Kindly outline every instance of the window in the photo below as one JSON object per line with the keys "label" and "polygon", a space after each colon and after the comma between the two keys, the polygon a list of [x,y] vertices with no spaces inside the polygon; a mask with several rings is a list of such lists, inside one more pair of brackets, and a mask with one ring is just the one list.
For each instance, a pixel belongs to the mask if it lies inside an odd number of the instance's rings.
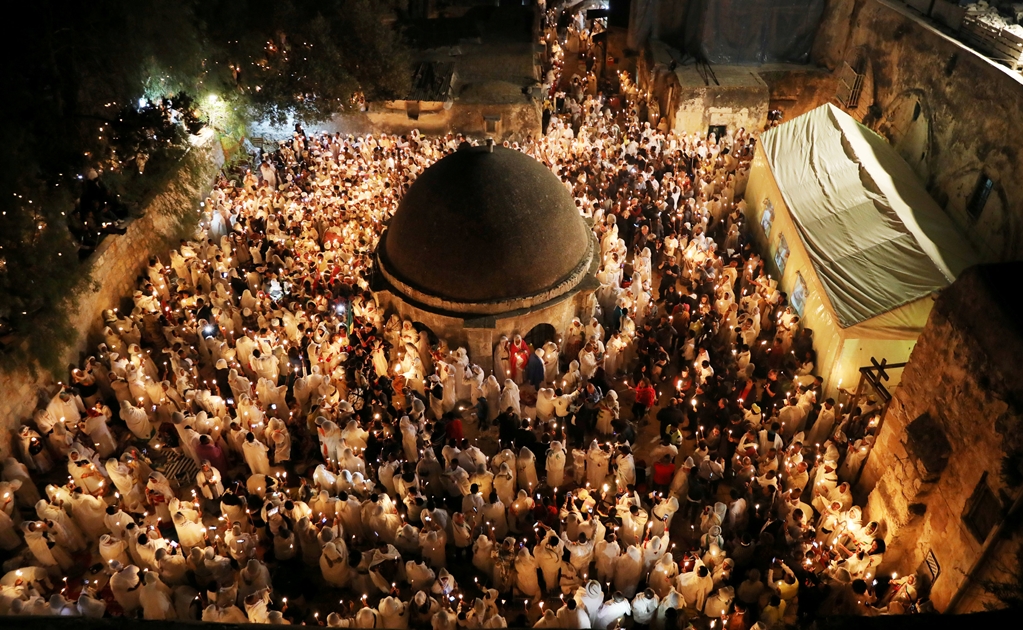
{"label": "window", "polygon": [[795,284],[791,295],[789,299],[790,303],[799,316],[803,317],[807,293],[807,289],[805,281],[800,272],[797,272]]}
{"label": "window", "polygon": [[779,234],[779,239],[776,252],[774,258],[775,263],[779,271],[779,277],[784,274],[789,254],[789,249],[784,234]]}
{"label": "window", "polygon": [[765,237],[770,237],[773,221],[774,209],[773,204],[769,199],[765,198],[763,202],[763,209],[761,219],[761,224],[765,234]]}
{"label": "window", "polygon": [[988,472],[985,472],[969,500],[967,502],[963,517],[963,521],[978,542],[983,543],[1001,519],[1001,503],[990,488],[986,480]]}
{"label": "window", "polygon": [[848,63],[844,61],[838,75],[838,87],[836,93],[836,99],[847,109],[854,109],[857,107],[863,83],[863,74],[859,72]]}
{"label": "window", "polygon": [[488,133],[498,133],[498,126],[500,122],[501,118],[498,114],[495,116],[484,116],[485,131]]}
{"label": "window", "polygon": [[406,112],[408,119],[413,120],[418,120],[420,115],[421,109],[421,105],[419,101],[406,101]]}
{"label": "window", "polygon": [[982,174],[973,193],[970,198],[966,209],[968,214],[972,220],[978,220],[993,189],[993,180],[989,178],[986,174]]}

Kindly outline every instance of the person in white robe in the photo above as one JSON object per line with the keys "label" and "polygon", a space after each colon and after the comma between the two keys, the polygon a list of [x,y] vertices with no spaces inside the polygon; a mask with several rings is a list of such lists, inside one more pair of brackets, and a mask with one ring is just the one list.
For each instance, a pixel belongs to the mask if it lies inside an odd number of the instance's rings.
{"label": "person in white robe", "polygon": [[97,403],[94,407],[89,409],[82,426],[83,430],[92,442],[100,456],[104,458],[110,457],[117,450],[118,444],[108,424],[111,413],[109,407],[101,403]]}
{"label": "person in white robe", "polygon": [[610,453],[599,445],[597,441],[593,439],[587,451],[586,474],[586,480],[590,487],[596,489],[600,488],[604,482],[609,470]]}
{"label": "person in white robe", "polygon": [[135,406],[128,400],[121,401],[120,417],[127,425],[129,429],[136,438],[140,440],[149,440],[154,436],[155,432],[147,414],[143,409]]}
{"label": "person in white robe", "polygon": [[134,565],[124,566],[115,561],[110,566],[111,575],[109,585],[115,599],[126,615],[130,615],[139,608],[142,582],[139,568]]}
{"label": "person in white robe", "polygon": [[139,592],[139,602],[143,610],[143,618],[147,620],[173,620],[177,618],[171,595],[171,589],[159,579],[159,575],[154,572],[144,573],[143,584]]}
{"label": "person in white robe", "polygon": [[422,555],[424,559],[433,569],[438,570],[446,567],[446,554],[447,536],[443,527],[435,522],[431,522],[423,527],[420,532],[420,545],[422,549]]}
{"label": "person in white robe", "polygon": [[593,621],[592,626],[595,630],[608,630],[612,625],[624,623],[624,618],[632,615],[632,606],[628,599],[620,592],[614,592],[610,599],[602,603],[597,612]]}
{"label": "person in white robe", "polygon": [[494,488],[501,502],[506,506],[511,506],[515,498],[515,491],[516,479],[511,467],[507,462],[501,463],[499,471],[494,478]]}
{"label": "person in white robe", "polygon": [[624,554],[619,557],[615,565],[613,578],[612,582],[616,591],[622,592],[626,597],[633,597],[642,574],[643,562],[642,550],[637,545],[630,545]]}
{"label": "person in white robe", "polygon": [[558,627],[569,629],[587,629],[592,627],[590,621],[589,617],[584,608],[574,599],[567,599],[564,604],[556,613]]}
{"label": "person in white robe", "polygon": [[499,413],[503,413],[510,408],[514,414],[520,417],[522,414],[519,388],[514,381],[510,379],[506,379],[504,383],[504,387],[502,391],[499,406]]}
{"label": "person in white robe", "polygon": [[694,560],[692,570],[680,573],[677,579],[678,592],[682,595],[687,605],[694,607],[698,610],[703,610],[707,599],[714,587],[710,571],[699,558]]}
{"label": "person in white robe", "polygon": [[85,493],[81,487],[76,487],[71,496],[72,514],[74,521],[87,536],[94,540],[107,531],[104,519],[106,512],[107,505],[104,499]]}
{"label": "person in white robe", "polygon": [[518,486],[521,490],[525,490],[530,493],[539,486],[535,463],[535,457],[532,451],[526,447],[522,447],[519,451],[517,459],[516,478]]}
{"label": "person in white robe", "polygon": [[123,539],[106,534],[99,537],[99,553],[105,563],[109,565],[116,561],[126,567],[130,562],[127,553],[128,545]]}
{"label": "person in white robe", "polygon": [[511,375],[510,368],[510,343],[507,336],[502,335],[495,347],[493,355],[493,376],[495,376],[499,383],[509,380]]}
{"label": "person in white robe", "polygon": [[40,498],[37,488],[30,474],[28,467],[13,457],[9,457],[4,460],[3,471],[3,479],[9,482],[20,481],[21,485],[15,490],[15,494],[18,504],[24,507],[32,507],[37,503]]}
{"label": "person in white robe", "polygon": [[545,539],[534,547],[534,554],[536,562],[542,573],[544,581],[543,590],[547,593],[555,593],[559,587],[559,579],[561,570],[563,551],[563,541],[553,533],[548,533]]}
{"label": "person in white robe", "polygon": [[556,384],[559,372],[559,363],[560,351],[558,345],[552,341],[548,341],[543,346],[544,353],[543,357],[544,371],[544,384],[552,387]]}
{"label": "person in white robe", "polygon": [[483,386],[483,395],[487,401],[487,406],[488,416],[486,420],[488,426],[493,423],[497,416],[505,410],[500,408],[501,388],[497,376],[492,374],[485,379]]}
{"label": "person in white robe", "polygon": [[17,525],[6,510],[0,510],[0,548],[10,552],[21,546],[22,541],[17,532]]}
{"label": "person in white robe", "polygon": [[245,441],[242,445],[243,455],[247,465],[253,474],[271,475],[271,468],[268,456],[268,449],[266,445],[260,441],[256,440],[255,435],[251,432],[245,435]]}
{"label": "person in white robe", "polygon": [[652,627],[659,628],[665,628],[668,615],[668,610],[676,610],[679,617],[683,614],[681,610],[692,604],[686,601],[684,597],[676,590],[673,587],[666,596],[662,597],[659,603]]}
{"label": "person in white robe", "polygon": [[546,471],[546,482],[549,487],[556,489],[564,484],[564,471],[566,459],[566,455],[563,444],[556,440],[551,442],[547,457],[545,469]]}

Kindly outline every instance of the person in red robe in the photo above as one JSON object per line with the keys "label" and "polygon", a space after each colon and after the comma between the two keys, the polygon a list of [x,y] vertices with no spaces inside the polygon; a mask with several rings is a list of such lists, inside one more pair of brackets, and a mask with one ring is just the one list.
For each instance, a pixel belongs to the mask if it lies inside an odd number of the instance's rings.
{"label": "person in red robe", "polygon": [[509,347],[509,352],[510,374],[512,379],[517,385],[521,385],[524,380],[526,367],[528,363],[530,355],[530,350],[527,344],[520,335],[515,335],[512,342]]}

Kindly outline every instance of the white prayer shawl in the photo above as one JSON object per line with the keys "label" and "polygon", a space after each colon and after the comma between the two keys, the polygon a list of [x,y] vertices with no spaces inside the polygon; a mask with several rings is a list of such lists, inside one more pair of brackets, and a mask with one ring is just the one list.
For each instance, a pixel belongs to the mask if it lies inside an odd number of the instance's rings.
{"label": "white prayer shawl", "polygon": [[557,488],[564,484],[564,470],[566,459],[566,455],[564,447],[560,441],[552,441],[547,456],[546,467],[547,485],[553,488]]}
{"label": "white prayer shawl", "polygon": [[321,572],[325,580],[333,586],[340,588],[346,587],[350,578],[350,574],[347,555],[347,549],[342,541],[332,541],[324,544],[319,561]]}
{"label": "white prayer shawl", "polygon": [[666,555],[669,548],[669,536],[666,531],[660,536],[652,536],[643,544],[644,556],[644,573],[648,573],[659,560]]}
{"label": "white prayer shawl", "polygon": [[423,562],[408,561],[405,566],[406,576],[412,591],[429,591],[435,581],[436,575],[434,571]]}
{"label": "white prayer shawl", "polygon": [[644,592],[639,592],[632,602],[632,619],[635,624],[649,625],[655,616],[661,599],[655,593],[652,598],[648,598]]}
{"label": "white prayer shawl", "polygon": [[[543,541],[538,544],[535,549],[535,556],[537,564],[542,572],[546,586],[547,591],[555,591],[559,586],[559,576],[562,560],[562,542],[551,534]],[[553,547],[547,542],[552,538],[556,538],[557,542]]]}
{"label": "white prayer shawl", "polygon": [[630,603],[627,599],[616,601],[612,599],[602,604],[597,613],[592,626],[596,630],[607,630],[611,625],[627,616],[631,616],[632,612],[632,607]]}
{"label": "white prayer shawl", "polygon": [[267,453],[268,447],[260,441],[255,439],[251,441],[245,441],[242,445],[243,455],[246,462],[253,474],[270,475],[271,469]]}
{"label": "white prayer shawl", "polygon": [[135,437],[141,440],[149,440],[154,435],[154,430],[145,411],[133,405],[128,401],[121,401],[121,418],[126,424]]}
{"label": "white prayer shawl", "polygon": [[642,556],[642,550],[633,544],[628,549],[625,554],[619,557],[615,566],[613,581],[615,589],[630,597],[634,596],[637,586],[642,574],[643,563]]}
{"label": "white prayer shawl", "polygon": [[636,476],[635,463],[632,453],[628,454],[620,455],[615,458],[615,462],[617,466],[615,473],[619,487],[625,487],[636,484]]}
{"label": "white prayer shawl", "polygon": [[488,503],[484,504],[482,511],[484,522],[492,528],[494,536],[498,540],[503,540],[508,533],[508,528],[505,505],[498,499],[496,503]]}
{"label": "white prayer shawl", "polygon": [[8,551],[12,551],[20,546],[22,542],[15,530],[16,525],[11,517],[4,511],[0,509],[0,547]]}
{"label": "white prayer shawl", "polygon": [[648,586],[659,597],[666,596],[672,588],[678,575],[678,567],[671,554],[665,554],[654,565],[651,570],[648,580]]}
{"label": "white prayer shawl", "polygon": [[621,550],[618,541],[608,542],[601,537],[595,545],[595,555],[597,575],[599,580],[605,583],[613,579],[616,565],[621,554]]}
{"label": "white prayer shawl", "polygon": [[539,485],[535,464],[535,457],[532,451],[526,447],[522,447],[519,452],[517,460],[517,484],[520,489],[530,492]]}
{"label": "white prayer shawl", "polygon": [[516,587],[527,597],[533,597],[539,593],[539,585],[537,575],[537,561],[532,555],[527,547],[521,547],[516,554],[515,565]]}
{"label": "white prayer shawl", "polygon": [[392,596],[387,596],[378,605],[378,609],[380,613],[380,618],[383,628],[403,630],[408,627],[408,607],[397,598]]}
{"label": "white prayer shawl", "polygon": [[658,606],[656,616],[654,622],[653,627],[660,629],[665,627],[666,612],[669,608],[673,608],[677,610],[687,607],[687,602],[682,595],[673,588],[668,595],[662,598]]}
{"label": "white prayer shawl", "polygon": [[139,570],[137,566],[131,565],[111,576],[109,584],[115,599],[121,607],[125,614],[130,614],[138,608],[140,604],[140,595],[141,587],[133,588],[140,582]]}
{"label": "white prayer shawl", "polygon": [[147,573],[143,585],[139,590],[139,600],[143,610],[143,617],[147,620],[174,620],[177,616],[170,594],[170,588],[162,582],[155,573]]}
{"label": "white prayer shawl", "polygon": [[677,582],[678,590],[686,602],[690,605],[695,607],[699,610],[703,610],[707,598],[713,590],[713,579],[709,574],[705,577],[699,577],[698,573],[699,567],[704,566],[701,561],[697,560],[691,572],[678,574]]}
{"label": "white prayer shawl", "polygon": [[521,417],[522,413],[521,409],[519,389],[513,380],[506,378],[501,395],[499,406],[499,414],[510,408],[514,414]]}
{"label": "white prayer shawl", "polygon": [[398,531],[395,537],[394,545],[400,553],[412,555],[418,554],[420,549],[419,544],[419,537],[420,529],[409,523],[405,523]]}
{"label": "white prayer shawl", "polygon": [[596,489],[601,488],[607,475],[609,464],[610,454],[598,447],[596,440],[593,440],[587,452],[586,480],[592,488]]}
{"label": "white prayer shawl", "polygon": [[488,415],[487,422],[493,422],[499,414],[505,410],[500,407],[501,390],[499,382],[496,376],[491,375],[484,381],[482,390],[483,396],[487,399],[488,409]]}
{"label": "white prayer shawl", "polygon": [[500,501],[509,507],[515,500],[515,475],[512,471],[512,467],[507,463],[501,463],[499,472],[494,479],[494,488],[498,495]]}
{"label": "white prayer shawl", "polygon": [[430,529],[432,530],[420,533],[420,545],[422,549],[422,555],[425,561],[434,569],[441,569],[446,567],[446,546],[447,538],[443,529]]}
{"label": "white prayer shawl", "polygon": [[584,585],[579,587],[576,591],[574,595],[577,602],[582,605],[588,616],[591,624],[596,621],[599,609],[604,602],[605,595],[602,588],[601,584],[595,580],[590,580]]}
{"label": "white prayer shawl", "polygon": [[559,627],[569,629],[586,629],[591,628],[590,619],[583,607],[577,605],[575,610],[570,610],[567,604],[559,609],[556,615],[558,620]]}

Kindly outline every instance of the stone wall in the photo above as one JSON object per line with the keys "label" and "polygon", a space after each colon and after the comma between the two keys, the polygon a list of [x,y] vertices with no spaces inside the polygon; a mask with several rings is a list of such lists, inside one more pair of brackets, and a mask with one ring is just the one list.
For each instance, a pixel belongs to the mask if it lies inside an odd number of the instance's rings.
{"label": "stone wall", "polygon": [[[1023,334],[1005,285],[1023,271],[1023,263],[973,266],[939,297],[907,365],[862,476],[859,491],[871,490],[867,508],[868,517],[885,523],[888,549],[879,572],[917,573],[928,578],[925,557],[932,551],[941,569],[930,594],[938,610],[945,610],[954,599],[959,599],[954,612],[981,610],[986,597],[978,582],[997,577],[1012,560],[1011,550],[1017,543],[1006,537],[996,538],[997,524],[1019,495],[1019,489],[1008,487],[1000,475],[1005,445],[1018,444],[1023,418],[1023,397],[1023,378],[1017,366],[1023,353]],[[978,535],[967,525],[967,514],[978,502],[980,484],[986,484],[997,504],[992,504],[996,526]],[[972,580],[967,577],[986,546],[993,548]]]}
{"label": "stone wall", "polygon": [[[863,92],[853,115],[888,138],[918,173],[932,195],[969,237],[986,261],[1017,260],[1023,253],[1023,180],[1019,175],[1023,139],[1023,78],[938,30],[905,5],[887,0],[829,0],[810,60],[837,73],[846,63],[863,74]],[[994,188],[979,218],[971,218],[965,210],[983,172],[994,181]]]}
{"label": "stone wall", "polygon": [[[217,144],[212,142],[205,146],[193,148],[188,155],[180,176],[145,208],[143,216],[132,221],[124,235],[107,237],[92,256],[83,263],[89,267],[89,276],[82,281],[87,285],[75,304],[66,306],[71,323],[79,333],[76,341],[66,349],[63,364],[78,363],[82,354],[97,343],[102,327],[102,310],[121,306],[136,288],[138,277],[152,255],[164,256],[183,236],[188,216],[199,210],[198,204],[208,191],[223,161],[223,154]],[[28,365],[18,369],[0,372],[0,456],[5,458],[10,451],[10,437],[24,419],[29,418],[40,402],[49,399],[56,384],[50,375],[36,366],[34,372]],[[34,334],[46,334],[45,330]]]}

